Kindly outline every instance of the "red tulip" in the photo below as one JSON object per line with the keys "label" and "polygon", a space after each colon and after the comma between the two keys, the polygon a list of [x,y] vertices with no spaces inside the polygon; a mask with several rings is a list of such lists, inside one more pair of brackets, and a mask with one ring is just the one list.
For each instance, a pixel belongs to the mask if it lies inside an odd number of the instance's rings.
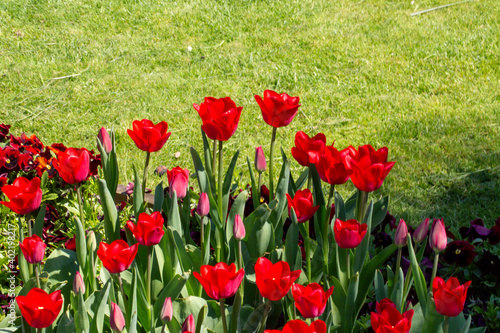
{"label": "red tulip", "polygon": [[217,99],[212,97],[205,97],[204,102],[199,105],[194,103],[193,106],[198,113],[202,120],[202,129],[210,139],[222,141],[226,141],[233,135],[237,128],[241,113],[243,107],[237,107],[234,101],[229,97]]}
{"label": "red tulip", "polygon": [[27,262],[33,264],[39,263],[43,260],[45,253],[46,245],[41,239],[38,235],[33,235],[33,236],[25,238],[22,243],[20,241],[19,245],[24,256]]}
{"label": "red tulip", "polygon": [[354,219],[344,221],[337,219],[334,224],[334,229],[335,239],[339,247],[346,249],[349,248],[356,248],[361,242],[367,231],[367,224],[361,224]]}
{"label": "red tulip", "polygon": [[285,333],[327,333],[327,328],[325,323],[321,320],[317,320],[312,322],[310,326],[302,320],[292,320],[287,322],[284,327],[282,331],[280,330],[265,330],[264,333],[276,333],[280,332]]}
{"label": "red tulip", "polygon": [[429,227],[429,223],[430,219],[428,218],[425,219],[425,220],[420,223],[420,224],[414,232],[412,236],[413,239],[417,244],[423,241],[427,235]]}
{"label": "red tulip", "polygon": [[181,330],[182,333],[190,333],[194,332],[196,328],[195,324],[194,317],[191,313],[185,320],[182,325]]}
{"label": "red tulip", "polygon": [[325,293],[322,286],[317,283],[310,283],[309,285],[303,286],[295,283],[292,287],[292,293],[295,303],[296,307],[304,318],[310,318],[317,317],[323,314],[329,297],[330,297],[333,292],[334,287],[329,288]]}
{"label": "red tulip", "polygon": [[301,270],[291,271],[288,262],[280,261],[274,264],[266,258],[262,257],[256,261],[255,268],[256,284],[262,296],[272,301],[276,301],[280,300],[285,296],[296,279],[300,276]]}
{"label": "red tulip", "polygon": [[65,245],[65,248],[69,250],[77,252],[76,251],[76,235],[74,235],[74,236],[66,241],[64,245]]}
{"label": "red tulip", "polygon": [[42,191],[40,188],[40,180],[37,176],[30,181],[23,177],[19,177],[14,180],[13,185],[4,185],[0,190],[9,198],[10,202],[2,201],[0,203],[9,208],[16,213],[21,215],[27,214],[39,208],[42,198]]}
{"label": "red tulip", "polygon": [[219,262],[215,266],[205,265],[201,267],[200,273],[194,272],[193,274],[203,287],[209,297],[217,300],[232,297],[238,289],[244,277],[244,272],[243,268],[236,272],[236,267],[234,263],[228,266],[225,262]]}
{"label": "red tulip", "polygon": [[434,219],[433,224],[430,235],[429,240],[429,244],[432,249],[436,252],[441,252],[446,248],[447,244],[447,237],[446,230],[444,224],[444,220],[442,219]]}
{"label": "red tulip", "polygon": [[313,206],[313,197],[311,192],[308,188],[303,190],[298,190],[292,200],[291,196],[287,193],[286,195],[288,203],[288,208],[289,216],[291,213],[291,209],[293,208],[297,217],[297,222],[302,223],[308,221],[315,213],[320,206]]}
{"label": "red tulip", "polygon": [[178,166],[170,170],[167,170],[167,173],[169,185],[169,189],[170,197],[172,197],[175,190],[178,199],[182,199],[186,196],[188,187],[189,177],[189,173],[188,169],[183,169]]}
{"label": "red tulip", "polygon": [[323,133],[319,133],[311,138],[307,134],[302,131],[298,131],[295,136],[295,147],[292,147],[291,152],[292,155],[297,161],[300,165],[308,167],[310,164],[314,164],[318,163],[320,156],[324,152],[326,144],[326,137]]}
{"label": "red tulip", "polygon": [[266,170],[267,165],[266,163],[266,159],[263,150],[262,146],[260,146],[256,148],[255,159],[254,163],[255,165],[255,169],[260,173]]}
{"label": "red tulip", "polygon": [[172,132],[167,132],[168,128],[168,122],[162,121],[155,125],[153,122],[147,119],[143,119],[140,121],[133,121],[133,129],[128,129],[127,133],[134,142],[139,149],[145,151],[150,152],[154,152],[159,151],[163,147],[170,136]]}
{"label": "red tulip", "polygon": [[111,301],[110,322],[110,326],[113,331],[118,332],[122,332],[124,329],[126,324],[124,316],[122,311],[119,306],[115,303]]}
{"label": "red tulip", "polygon": [[203,192],[202,194],[201,192],[196,212],[197,214],[202,217],[206,216],[209,212],[210,208],[210,205],[208,195],[207,193]]}
{"label": "red tulip", "polygon": [[151,246],[159,244],[164,233],[163,228],[164,220],[160,212],[154,212],[150,215],[146,213],[141,213],[138,218],[137,225],[131,221],[127,221],[127,225],[135,237],[138,243],[147,246]]}
{"label": "red tulip", "polygon": [[235,217],[233,229],[233,234],[235,239],[237,240],[241,240],[245,238],[246,234],[246,230],[243,222],[239,214],[238,213]]}
{"label": "red tulip", "polygon": [[68,148],[63,151],[57,150],[57,159],[53,161],[53,165],[65,182],[69,184],[73,184],[81,182],[87,179],[89,175],[90,163],[90,159],[89,152],[84,148],[78,149],[72,148]]}
{"label": "red tulip", "polygon": [[326,146],[324,152],[324,153],[320,155],[319,161],[315,164],[319,175],[322,180],[332,185],[338,185],[343,184],[348,181],[350,174],[351,176],[352,171],[346,164],[346,157],[350,154],[350,150],[351,149],[347,148],[339,152],[337,149],[332,146]]}
{"label": "red tulip", "polygon": [[103,147],[105,152],[108,154],[111,152],[112,148],[112,143],[108,132],[106,128],[102,127],[99,132],[98,135],[97,139],[101,144]]}
{"label": "red tulip", "polygon": [[129,268],[133,261],[137,253],[138,247],[138,243],[130,246],[123,240],[115,240],[109,245],[103,242],[100,243],[97,253],[98,256],[102,262],[104,267],[112,274],[116,274],[121,272]]}
{"label": "red tulip", "polygon": [[38,328],[45,328],[51,325],[55,320],[61,311],[63,304],[63,300],[60,289],[48,295],[44,290],[37,288],[33,288],[28,292],[26,296],[17,296],[16,301],[23,317],[31,327]]}
{"label": "red tulip", "polygon": [[404,220],[400,218],[400,223],[399,223],[395,233],[394,242],[398,247],[399,248],[403,247],[407,245],[407,241],[408,229],[406,224]]}
{"label": "red tulip", "polygon": [[394,304],[390,299],[386,298],[381,301],[382,302],[376,304],[377,312],[371,312],[371,323],[373,330],[377,333],[407,333],[410,331],[411,327],[412,318],[415,310],[409,310],[402,314],[399,312]]}
{"label": "red tulip", "polygon": [[433,295],[435,302],[437,312],[445,316],[452,317],[458,316],[463,310],[466,298],[467,290],[471,283],[471,280],[460,286],[459,280],[455,277],[451,277],[445,282],[441,277],[436,277],[433,281]]}
{"label": "red tulip", "polygon": [[270,90],[264,90],[264,100],[258,95],[254,96],[261,109],[264,121],[271,126],[276,127],[282,127],[288,125],[296,115],[299,106],[299,97],[292,97],[285,93],[279,94]]}
{"label": "red tulip", "polygon": [[351,145],[349,148],[351,153],[346,158],[346,163],[348,167],[352,169],[351,179],[354,185],[360,190],[366,192],[374,191],[381,187],[384,180],[392,168],[395,162],[387,162],[388,151],[387,147],[383,147],[376,151],[371,145],[366,145],[364,146],[360,146],[357,151]]}

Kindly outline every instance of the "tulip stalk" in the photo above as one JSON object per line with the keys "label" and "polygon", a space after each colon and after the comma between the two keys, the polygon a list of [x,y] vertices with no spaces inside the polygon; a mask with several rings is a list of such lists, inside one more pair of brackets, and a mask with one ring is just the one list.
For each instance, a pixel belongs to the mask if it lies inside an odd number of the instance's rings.
{"label": "tulip stalk", "polygon": [[402,252],[402,247],[399,247],[398,250],[396,266],[396,270],[395,275],[394,282],[395,284],[398,280],[399,276],[399,272],[401,264]]}
{"label": "tulip stalk", "polygon": [[150,305],[152,305],[151,292],[151,283],[152,263],[152,246],[148,246],[147,268],[147,299]]}
{"label": "tulip stalk", "polygon": [[143,199],[145,198],[146,184],[147,179],[147,175],[150,159],[150,153],[148,150],[146,153],[146,157],[144,170],[143,174],[142,191],[142,195]]}
{"label": "tulip stalk", "polygon": [[357,196],[356,207],[356,218],[359,223],[363,223],[366,205],[368,198],[368,196],[369,192],[358,190]]}
{"label": "tulip stalk", "polygon": [[222,322],[223,326],[223,331],[224,333],[228,333],[226,317],[225,312],[225,308],[224,304],[225,300],[224,298],[221,298],[219,302],[220,303],[221,315]]}
{"label": "tulip stalk", "polygon": [[261,189],[262,185],[262,173],[264,172],[259,171],[258,182],[258,186],[257,190],[259,193],[259,197],[262,197],[262,193]]}
{"label": "tulip stalk", "polygon": [[123,301],[126,302],[127,300],[127,298],[123,288],[123,285],[121,277],[119,273],[118,272],[117,277],[119,284],[120,290],[123,297]]}
{"label": "tulip stalk", "polygon": [[81,192],[80,185],[77,185],[77,190],[76,188],[78,202],[79,208],[80,218],[82,225],[83,229],[85,230],[84,224],[85,225],[84,215],[83,206],[83,202]]}
{"label": "tulip stalk", "polygon": [[439,253],[437,252],[435,252],[434,260],[433,264],[433,268],[430,283],[430,289],[432,289],[432,285],[437,273],[437,269],[439,260]]}
{"label": "tulip stalk", "polygon": [[36,279],[37,285],[38,288],[42,288],[40,286],[39,269],[40,264],[39,263],[34,265],[34,271]]}
{"label": "tulip stalk", "polygon": [[445,319],[443,325],[443,333],[448,333],[449,329],[449,316],[445,316]]}
{"label": "tulip stalk", "polygon": [[[225,221],[224,215],[222,211],[223,195],[223,182],[222,178],[223,174],[223,142],[219,140],[219,154],[218,177],[218,210],[221,222],[224,227]],[[216,235],[216,262],[220,262],[223,255],[223,247],[222,243],[224,238],[224,230],[219,228],[218,229]]]}
{"label": "tulip stalk", "polygon": [[269,176],[269,190],[270,194],[269,196],[269,200],[272,201],[274,197],[274,188],[273,169],[273,165],[274,155],[276,136],[277,128],[273,127],[272,137],[271,142],[270,155]]}
{"label": "tulip stalk", "polygon": [[310,235],[310,221],[309,221],[305,223],[306,237],[304,241],[305,243],[306,260],[307,276],[309,283],[313,282],[312,281],[311,262],[311,260],[309,255],[310,247],[310,241],[309,243]]}
{"label": "tulip stalk", "polygon": [[212,175],[215,175],[216,164],[217,148],[217,140],[214,139],[213,143],[212,158]]}
{"label": "tulip stalk", "polygon": [[327,208],[325,216],[325,219],[323,223],[323,230],[322,234],[323,240],[322,238],[323,244],[323,258],[324,262],[323,273],[325,278],[325,282],[327,281],[328,269],[328,254],[329,250],[328,233],[329,222],[331,208],[334,197],[335,190],[335,186],[332,184],[330,187],[328,203],[327,204]]}

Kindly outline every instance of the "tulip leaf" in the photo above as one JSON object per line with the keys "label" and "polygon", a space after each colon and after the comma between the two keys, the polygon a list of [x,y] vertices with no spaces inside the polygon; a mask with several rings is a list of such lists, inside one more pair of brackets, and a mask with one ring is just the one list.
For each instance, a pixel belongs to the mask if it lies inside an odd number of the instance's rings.
{"label": "tulip leaf", "polygon": [[96,300],[92,303],[92,307],[94,312],[94,316],[92,320],[91,327],[91,332],[96,332],[101,333],[103,328],[105,312],[107,307],[108,301],[108,295],[110,291],[112,281],[108,280],[105,284],[102,290],[94,292],[94,295],[98,295]]}
{"label": "tulip leaf", "polygon": [[112,149],[109,154],[108,158],[108,162],[107,169],[104,173],[108,188],[114,199],[119,180],[119,171],[116,152],[116,145],[114,132],[113,129],[110,133],[112,144]]}
{"label": "tulip leaf", "polygon": [[[205,193],[211,192],[210,191],[210,186],[207,172],[203,164],[197,151],[192,147],[191,146],[190,150],[194,166],[196,171],[196,175],[200,189],[200,192]],[[207,165],[210,164],[209,162]]]}
{"label": "tulip leaf", "polygon": [[377,302],[380,302],[382,299],[387,298],[387,286],[385,285],[384,278],[381,271],[377,269],[375,274],[374,285],[375,293]]}
{"label": "tulip leaf", "polygon": [[243,332],[246,333],[256,333],[261,331],[261,324],[265,324],[266,323],[262,323],[262,319],[268,315],[271,310],[271,306],[269,306],[269,303],[262,303],[256,308],[248,318],[243,328]]}
{"label": "tulip leaf", "polygon": [[[204,156],[206,168],[206,171],[209,178],[211,188],[214,189],[216,188],[214,170],[212,170],[212,157],[213,157],[207,137],[204,131],[202,129],[201,131],[202,133]],[[214,141],[214,146],[215,144],[215,139]],[[215,150],[215,145],[214,148]]]}
{"label": "tulip leaf", "polygon": [[246,235],[244,241],[247,245],[248,250],[252,258],[257,258],[262,256],[267,250],[271,243],[272,229],[272,225],[267,221],[272,211],[277,206],[277,200],[275,199],[268,204],[270,205],[264,204],[260,205],[257,209],[244,220]]}
{"label": "tulip leaf", "polygon": [[120,228],[119,224],[118,213],[112,196],[107,187],[105,179],[98,179],[98,185],[100,197],[104,215],[105,238],[110,242],[119,239],[119,232]]}
{"label": "tulip leaf", "polygon": [[228,205],[230,193],[230,188],[232,183],[234,171],[239,154],[239,149],[233,156],[224,177],[223,186],[222,211],[221,222],[224,227],[226,224]]}
{"label": "tulip leaf", "polygon": [[177,231],[181,239],[182,239],[184,231],[182,227],[182,224],[178,205],[176,192],[174,191],[170,200],[170,208],[168,212],[168,222],[169,228],[172,228]]}
{"label": "tulip leaf", "polygon": [[176,253],[183,273],[185,273],[193,269],[193,265],[189,256],[186,251],[185,246],[177,230],[172,228],[172,225],[167,227],[169,237],[175,246]]}
{"label": "tulip leaf", "polygon": [[[293,187],[294,192],[295,192],[303,187],[306,182],[309,175],[309,168],[305,168],[305,170],[301,173],[299,177],[295,182]],[[292,176],[290,179],[293,181]]]}
{"label": "tulip leaf", "polygon": [[156,212],[161,212],[163,206],[163,202],[165,197],[163,186],[163,182],[161,182],[155,187],[154,202],[153,211]]}
{"label": "tulip leaf", "polygon": [[184,322],[187,317],[192,314],[194,318],[194,322],[197,324],[200,320],[199,315],[207,315],[202,312],[203,306],[208,308],[206,300],[200,297],[192,296],[182,299],[172,299],[172,317],[177,319],[179,323]]}
{"label": "tulip leaf", "polygon": [[[57,323],[57,328],[56,333],[72,333],[76,331],[75,324],[74,320],[69,310],[69,308],[60,318]],[[5,319],[9,319],[8,315]],[[2,330],[5,332],[10,332],[8,331]]]}
{"label": "tulip leaf", "polygon": [[427,287],[424,275],[419,265],[413,248],[411,236],[409,234],[407,237],[407,244],[410,260],[412,270],[414,277],[415,288],[417,293],[417,296],[421,305],[424,316],[428,315],[427,314]]}
{"label": "tulip leaf", "polygon": [[285,160],[282,168],[278,184],[275,195],[275,199],[278,200],[278,204],[271,214],[270,218],[270,222],[272,223],[274,230],[276,234],[276,242],[281,243],[282,238],[283,222],[282,215],[284,210],[287,206],[287,202],[286,193],[288,192],[288,188],[290,175],[290,166],[291,162],[289,160]]}
{"label": "tulip leaf", "polygon": [[230,319],[229,330],[230,333],[236,333],[239,325],[240,326],[241,326],[239,322],[240,322],[240,312],[242,305],[242,296],[240,292],[240,290],[238,290],[235,295],[234,302],[233,300],[233,305],[230,311],[231,317]]}
{"label": "tulip leaf", "polygon": [[358,272],[350,279],[346,297],[346,301],[344,309],[344,315],[342,319],[342,323],[341,332],[347,333],[351,332],[354,325],[355,319],[357,316],[357,312],[352,310],[355,308],[356,300],[358,296],[360,276]]}
{"label": "tulip leaf", "polygon": [[84,232],[82,224],[78,217],[74,216],[75,228],[75,234],[76,252],[78,260],[79,263],[84,271],[87,263],[87,246],[85,236],[85,232]]}
{"label": "tulip leaf", "polygon": [[344,201],[342,197],[339,193],[335,191],[334,197],[335,209],[335,219],[339,219],[343,221],[346,221],[346,213]]}
{"label": "tulip leaf", "polygon": [[314,205],[326,206],[325,198],[321,184],[321,180],[314,164],[310,164],[310,170],[313,186],[314,192],[313,190],[314,198]]}
{"label": "tulip leaf", "polygon": [[52,252],[45,262],[44,269],[48,274],[48,283],[55,284],[62,282],[68,282],[61,290],[65,300],[65,305],[69,301],[74,277],[79,268],[77,261],[77,257],[76,252],[65,249],[58,248]]}
{"label": "tulip leaf", "polygon": [[160,318],[162,309],[166,298],[170,296],[173,301],[178,298],[188,279],[190,275],[188,273],[181,275],[177,275],[172,278],[159,295],[154,305],[154,310],[153,310],[155,318]]}
{"label": "tulip leaf", "polygon": [[397,279],[393,288],[390,298],[396,306],[396,307],[401,313],[402,309],[401,307],[403,303],[404,283],[404,275],[402,270],[400,266],[399,271],[399,272],[396,276]]}
{"label": "tulip leaf", "polygon": [[137,220],[140,214],[140,213],[144,212],[145,204],[143,195],[142,186],[146,187],[146,184],[141,184],[139,176],[135,166],[133,166],[134,176],[133,202],[134,214]]}
{"label": "tulip leaf", "polygon": [[163,266],[163,284],[169,281],[175,276],[176,270],[177,265],[178,267],[178,261],[177,257],[175,253],[175,248],[174,244],[167,235],[168,235],[168,231],[165,226],[163,229],[165,233],[160,241],[159,246],[163,254],[164,263]]}
{"label": "tulip leaf", "polygon": [[384,196],[379,200],[374,203],[373,208],[372,222],[371,229],[372,230],[378,226],[385,218],[388,210],[389,202],[389,196]]}
{"label": "tulip leaf", "polygon": [[135,333],[137,329],[137,278],[138,280],[137,272],[137,268],[134,268],[131,286],[128,298],[129,297],[126,308],[127,322],[129,328],[127,333]]}
{"label": "tulip leaf", "polygon": [[354,192],[348,199],[344,201],[345,203],[345,218],[346,220],[355,218],[356,211],[356,205],[358,193],[358,191],[354,191]]}
{"label": "tulip leaf", "polygon": [[89,324],[88,315],[86,310],[85,303],[83,297],[83,293],[79,292],[77,296],[78,298],[78,310],[75,315],[75,324],[76,332],[81,333],[85,332],[89,332]]}
{"label": "tulip leaf", "polygon": [[199,333],[203,332],[201,330],[206,316],[208,311],[208,307],[206,304],[202,306],[198,314],[198,316],[196,322],[196,326],[195,333]]}
{"label": "tulip leaf", "polygon": [[[18,261],[19,269],[22,279],[22,280],[25,284],[29,279],[29,267],[20,247],[18,247]],[[22,244],[24,238],[23,223],[22,225],[21,219],[19,216],[18,223],[18,228],[19,240]]]}
{"label": "tulip leaf", "polygon": [[[285,259],[288,263],[290,265],[290,269],[293,270],[301,269],[302,260],[300,255],[300,260],[301,261],[297,262],[298,255],[300,251],[298,246],[299,234],[297,219],[294,210],[291,210],[292,218],[292,223],[289,228],[287,232],[285,243]],[[306,255],[310,255],[307,252]]]}
{"label": "tulip leaf", "polygon": [[44,222],[46,211],[46,204],[42,204],[39,209],[37,216],[35,220],[34,227],[32,233],[34,235],[38,235],[41,239],[43,236],[42,237]]}
{"label": "tulip leaf", "polygon": [[414,312],[411,325],[410,333],[423,333],[422,329],[424,322],[425,319],[419,302],[413,308]]}
{"label": "tulip leaf", "polygon": [[428,297],[428,300],[424,317],[424,322],[422,332],[431,333],[442,333],[443,331],[442,327],[444,320],[444,316],[438,313],[436,309],[435,303],[432,297]]}
{"label": "tulip leaf", "polygon": [[260,204],[260,189],[256,188],[259,186],[256,183],[255,177],[252,166],[250,160],[247,155],[247,164],[250,176],[251,182],[252,196],[252,200],[254,209],[256,209]]}
{"label": "tulip leaf", "polygon": [[359,272],[362,268],[364,264],[366,258],[368,254],[368,250],[370,246],[371,236],[371,232],[370,234],[371,228],[373,208],[373,201],[371,200],[367,210],[365,214],[363,223],[367,224],[367,231],[360,244],[355,251],[355,258],[353,268],[353,273]]}

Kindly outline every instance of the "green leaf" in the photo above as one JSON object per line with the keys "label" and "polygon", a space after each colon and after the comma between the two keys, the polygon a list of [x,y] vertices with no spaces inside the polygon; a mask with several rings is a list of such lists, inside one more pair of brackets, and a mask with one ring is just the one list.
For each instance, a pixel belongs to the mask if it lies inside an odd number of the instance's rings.
{"label": "green leaf", "polygon": [[335,209],[335,218],[344,221],[346,221],[346,213],[344,201],[342,197],[339,193],[335,191],[334,197]]}
{"label": "green leaf", "polygon": [[229,329],[229,333],[236,333],[238,328],[238,326],[241,326],[240,322],[239,324],[240,318],[240,312],[242,304],[242,300],[240,291],[237,291],[234,300],[232,308],[230,312],[231,314]]}
{"label": "green leaf", "polygon": [[48,179],[49,179],[47,170],[45,170],[42,175],[40,184],[40,188],[42,189],[46,189],[48,183]]}
{"label": "green leaf", "polygon": [[156,186],[155,190],[154,203],[153,211],[156,212],[161,212],[163,205],[164,197],[165,197],[164,193],[163,186],[162,187],[163,182],[161,182]]}
{"label": "green leaf", "polygon": [[75,234],[76,252],[78,260],[79,263],[83,270],[84,270],[87,264],[87,245],[85,237],[85,232],[83,228],[82,224],[79,218],[75,216],[74,218],[75,224]]}
{"label": "green leaf", "polygon": [[409,234],[407,237],[407,245],[410,258],[410,262],[412,270],[414,277],[415,288],[417,293],[418,298],[422,308],[422,312],[427,316],[427,308],[426,310],[427,302],[427,288],[425,278],[417,260],[413,247],[412,242],[411,236]]}
{"label": "green leaf", "polygon": [[346,301],[344,311],[344,317],[342,318],[341,331],[346,333],[351,332],[354,325],[355,319],[357,316],[357,312],[353,310],[356,303],[356,300],[358,296],[358,289],[360,276],[357,272],[350,280],[348,290],[346,296]]}
{"label": "green leaf", "polygon": [[383,275],[379,269],[377,269],[375,274],[374,285],[376,297],[376,301],[379,302],[383,299],[388,297],[387,296],[387,288],[385,284]]}
{"label": "green leaf", "polygon": [[221,222],[223,226],[225,225],[227,214],[231,183],[232,183],[233,175],[236,164],[239,154],[239,150],[237,150],[235,154],[233,156],[230,163],[225,175],[223,183],[223,188],[222,212],[223,216],[221,218]]}
{"label": "green leaf", "polygon": [[355,258],[353,268],[353,273],[359,272],[362,268],[364,264],[366,258],[368,254],[368,250],[370,246],[371,236],[370,232],[371,228],[373,208],[373,201],[371,200],[367,210],[365,214],[363,223],[367,223],[367,231],[360,245],[356,248],[355,253]]}
{"label": "green leaf", "polygon": [[384,220],[388,210],[389,202],[389,196],[385,196],[373,204],[373,209],[372,222],[371,229],[369,230],[373,230],[375,228]]}
{"label": "green leaf", "polygon": [[177,231],[182,240],[184,231],[183,231],[181,218],[179,213],[179,209],[175,190],[170,201],[170,208],[168,212],[168,221],[169,227],[170,227]]}
{"label": "green leaf", "polygon": [[198,316],[196,322],[196,326],[195,333],[201,333],[202,326],[203,324],[208,311],[208,307],[206,304],[202,306],[198,314]]}
{"label": "green leaf", "polygon": [[37,235],[42,238],[43,229],[46,210],[46,204],[42,204],[38,212],[37,216],[35,220],[34,227],[32,233],[33,235]]}
{"label": "green leaf", "polygon": [[66,282],[66,285],[60,289],[65,299],[65,305],[69,301],[74,277],[79,267],[77,261],[77,257],[76,252],[65,249],[58,248],[52,252],[50,256],[48,257],[44,266],[44,270],[49,274],[48,283],[53,284],[57,284],[62,282]]}
{"label": "green leaf", "polygon": [[269,203],[269,206],[265,204],[260,205],[257,209],[244,220],[246,232],[245,242],[252,258],[257,258],[262,256],[267,250],[274,239],[269,238],[273,235],[272,229],[272,225],[267,221],[272,211],[277,206],[277,200],[275,199]]}
{"label": "green leaf", "polygon": [[332,323],[335,325],[341,325],[342,318],[346,304],[346,299],[347,295],[345,290],[341,282],[334,276],[330,277],[332,283],[330,284],[334,286],[334,291],[332,294],[333,304],[334,306],[332,310]]}
{"label": "green leaf", "polygon": [[270,303],[263,303],[256,308],[248,318],[243,328],[243,332],[246,333],[256,333],[260,331],[261,327],[262,319],[268,315],[271,310],[270,306],[267,305]]}
{"label": "green leaf", "polygon": [[167,227],[169,237],[175,246],[176,253],[179,259],[179,263],[181,267],[183,274],[193,269],[193,266],[190,258],[186,251],[184,244],[177,230],[173,229],[171,225]]}
{"label": "green leaf", "polygon": [[95,296],[97,293],[97,299],[93,302],[91,306],[94,312],[94,316],[91,323],[91,332],[96,332],[101,333],[103,328],[105,312],[107,307],[108,301],[108,295],[110,291],[112,282],[111,279],[107,281],[102,290],[93,292]]}
{"label": "green leaf", "polygon": [[105,180],[99,178],[98,183],[99,192],[104,215],[105,238],[110,242],[119,239],[119,223],[118,214],[113,198],[110,193],[107,187]]}
{"label": "green leaf", "polygon": [[146,186],[146,184],[141,184],[141,182],[135,166],[133,166],[134,176],[133,202],[134,214],[137,220],[138,216],[139,218],[140,213],[144,212],[144,208],[145,206],[142,188],[142,186]]}
{"label": "green leaf", "polygon": [[128,297],[129,297],[127,304],[126,311],[127,318],[126,323],[127,321],[129,329],[128,333],[132,333],[130,331],[132,328],[135,332],[137,325],[137,285],[138,283],[137,268],[134,268],[133,271],[132,281]]}
{"label": "green leaf", "polygon": [[401,312],[402,310],[401,306],[403,305],[404,281],[404,275],[402,270],[400,266],[399,270],[399,274],[395,275],[397,276],[397,281],[395,281],[395,284],[390,298],[396,306],[397,310]]}
{"label": "green leaf", "polygon": [[173,279],[171,279],[167,285],[162,291],[158,297],[154,305],[154,314],[155,318],[160,318],[162,308],[166,298],[170,296],[173,301],[178,298],[188,279],[190,275],[189,273],[186,273],[181,276],[177,274]]}
{"label": "green leaf", "polygon": [[286,209],[287,205],[287,201],[286,194],[288,192],[288,188],[290,175],[290,166],[291,162],[287,159],[283,164],[280,177],[277,188],[276,187],[275,199],[278,200],[278,204],[276,208],[271,214],[270,221],[274,228],[276,232],[277,242],[281,242],[282,238],[282,212]]}
{"label": "green leaf", "polygon": [[289,264],[291,269],[296,270],[301,268],[302,261],[302,257],[300,255],[300,262],[297,262],[297,256],[300,251],[298,246],[299,234],[299,229],[296,216],[294,210],[291,210],[292,218],[292,223],[289,228],[287,232],[285,243],[285,261]]}
{"label": "green leaf", "polygon": [[251,163],[249,158],[247,156],[247,164],[250,176],[251,182],[252,196],[252,200],[254,208],[255,210],[260,204],[260,189],[257,188],[258,186],[256,182],[255,177]]}
{"label": "green leaf", "polygon": [[245,206],[248,195],[248,191],[242,191],[237,197],[234,202],[229,213],[227,222],[226,231],[226,238],[228,245],[233,237],[233,231],[235,216],[239,214],[243,221],[244,215]]}
{"label": "green leaf", "polygon": [[[435,303],[432,297],[428,297],[428,302],[426,307],[426,311],[424,317],[424,322],[422,332],[431,333],[439,333],[444,332],[442,328],[444,320],[444,316],[438,313],[436,309]],[[422,303],[421,304],[422,307]]]}
{"label": "green leaf", "polygon": [[326,206],[325,198],[323,192],[321,184],[321,180],[314,164],[311,164],[310,167],[311,177],[312,177],[314,200],[315,205]]}
{"label": "green leaf", "polygon": [[77,296],[78,298],[78,311],[76,312],[75,321],[76,332],[80,333],[81,332],[89,332],[89,322],[88,315],[86,310],[85,303],[83,297],[83,293],[79,292]]}

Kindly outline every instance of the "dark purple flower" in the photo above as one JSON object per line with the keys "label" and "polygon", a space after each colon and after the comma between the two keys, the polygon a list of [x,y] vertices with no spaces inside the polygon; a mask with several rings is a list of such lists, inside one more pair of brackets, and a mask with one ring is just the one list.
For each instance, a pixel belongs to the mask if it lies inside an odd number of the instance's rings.
{"label": "dark purple flower", "polygon": [[500,218],[498,218],[495,222],[495,226],[494,226],[489,230],[491,231],[488,239],[491,245],[496,245],[500,243]]}
{"label": "dark purple flower", "polygon": [[452,242],[448,244],[445,250],[443,255],[444,261],[451,265],[455,265],[465,267],[469,265],[473,262],[475,255],[476,257],[475,248],[469,242],[461,240],[457,240]]}
{"label": "dark purple flower", "polygon": [[482,238],[480,239],[486,240],[490,234],[491,230],[485,227],[484,228],[484,223],[482,219],[478,218],[470,222],[470,226],[469,228],[465,227],[461,227],[460,229],[460,233],[463,239],[468,238],[472,241],[477,238]]}

